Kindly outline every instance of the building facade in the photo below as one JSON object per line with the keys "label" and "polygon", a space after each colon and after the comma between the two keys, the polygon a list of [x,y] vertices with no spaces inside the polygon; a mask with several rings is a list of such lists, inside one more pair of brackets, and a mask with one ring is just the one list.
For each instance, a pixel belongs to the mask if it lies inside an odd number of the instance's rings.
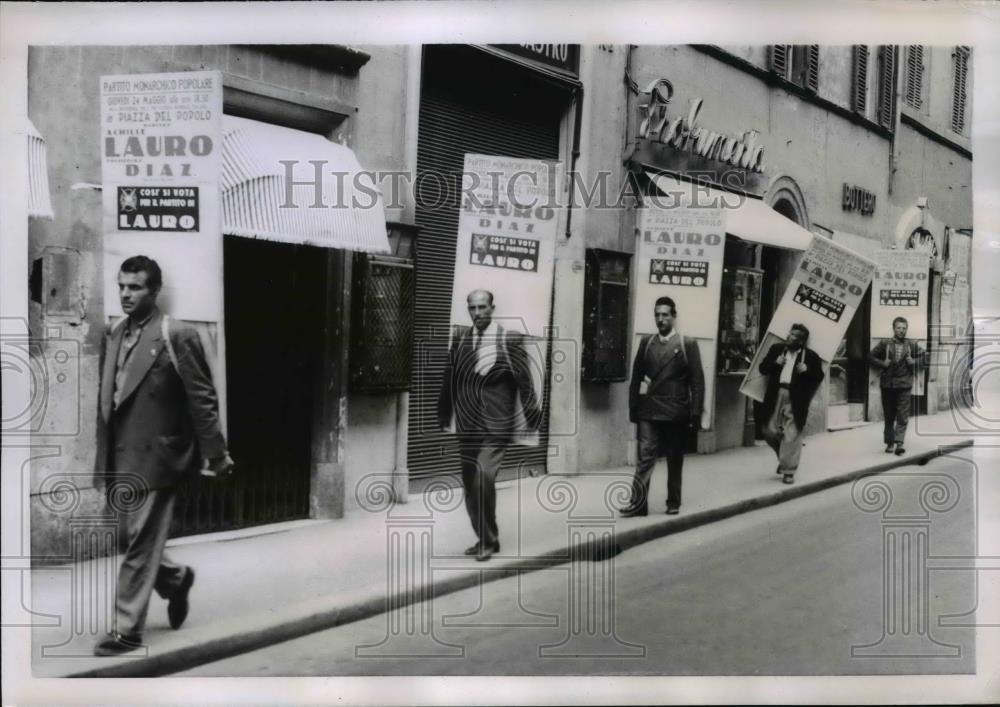
{"label": "building facade", "polygon": [[[971,57],[966,47],[446,45],[358,47],[236,45],[168,47],[33,47],[29,53],[29,117],[46,143],[53,218],[30,222],[31,332],[47,371],[68,351],[78,363],[52,379],[48,410],[32,441],[39,451],[30,470],[33,552],[42,559],[67,556],[71,518],[100,514],[104,502],[88,482],[93,463],[99,347],[105,324],[114,314],[103,255],[99,81],[105,75],[220,70],[225,115],[329,140],[350,149],[366,172],[412,176],[403,189],[382,180],[387,246],[377,253],[240,236],[222,229],[224,324],[205,331],[216,348],[230,444],[241,474],[227,485],[195,481],[182,494],[176,533],[191,534],[301,518],[335,518],[354,511],[375,477],[390,485],[399,498],[458,471],[454,442],[436,429],[435,407],[452,297],[460,190],[446,188],[469,153],[560,162],[568,173],[555,248],[546,410],[541,444],[508,455],[505,474],[582,473],[629,464],[634,446],[626,407],[638,207],[669,178],[686,184],[717,169],[739,142],[760,159],[724,164],[755,211],[742,210],[726,240],[720,334],[712,344],[716,369],[712,426],[699,434],[699,453],[753,443],[759,432],[753,406],[738,391],[748,353],[756,346],[799,260],[803,235],[820,234],[867,256],[889,247],[930,249],[928,312],[931,350],[942,363],[971,318]],[[810,432],[880,419],[878,394],[864,360],[871,336],[868,296],[852,322],[810,415]],[[717,148],[655,146],[647,123],[652,89],[663,82],[667,122],[694,115],[700,128],[717,136]],[[932,365],[921,407],[933,413],[952,404],[949,377]],[[71,512],[59,503],[66,480],[79,491]]]}

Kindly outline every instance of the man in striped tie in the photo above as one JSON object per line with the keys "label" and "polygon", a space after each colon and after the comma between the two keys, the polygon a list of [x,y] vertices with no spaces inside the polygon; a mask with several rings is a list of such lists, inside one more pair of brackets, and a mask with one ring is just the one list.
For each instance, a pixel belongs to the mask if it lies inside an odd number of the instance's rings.
{"label": "man in striped tie", "polygon": [[500,549],[496,519],[496,499],[495,480],[516,428],[520,407],[528,429],[538,429],[541,421],[541,409],[537,399],[522,334],[502,328],[493,318],[495,306],[492,292],[474,289],[466,298],[472,327],[456,327],[439,398],[438,417],[442,431],[447,431],[454,419],[460,449],[466,508],[478,541],[464,552],[480,561],[487,560]]}

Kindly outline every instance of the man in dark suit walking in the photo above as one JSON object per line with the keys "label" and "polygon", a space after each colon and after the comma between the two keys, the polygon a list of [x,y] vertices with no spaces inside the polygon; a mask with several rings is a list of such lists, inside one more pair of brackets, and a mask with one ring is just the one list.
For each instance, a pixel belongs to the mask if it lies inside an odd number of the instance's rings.
{"label": "man in dark suit walking", "polygon": [[794,483],[794,475],[799,464],[803,433],[811,401],[824,375],[820,357],[806,346],[810,332],[803,324],[792,324],[786,342],[773,344],[759,366],[760,373],[770,376],[761,410],[762,417],[765,421],[764,437],[776,454],[779,462],[777,470],[785,484]]}
{"label": "man in dark suit walking", "polygon": [[681,336],[674,327],[677,312],[674,301],[668,297],[659,297],[654,306],[654,317],[658,333],[643,337],[639,344],[633,364],[629,392],[630,421],[637,425],[638,455],[630,503],[620,511],[622,517],[643,516],[648,515],[648,494],[651,475],[659,454],[665,448],[668,471],[666,514],[678,514],[680,509],[684,451],[691,434],[699,427],[704,402],[705,384],[698,345],[694,339]]}
{"label": "man in dark suit walking", "polygon": [[188,596],[194,580],[194,569],[172,563],[164,553],[177,486],[187,475],[197,472],[206,458],[212,473],[228,474],[233,467],[220,426],[217,395],[201,343],[194,329],[173,320],[167,321],[155,304],[163,279],[157,262],[141,255],[129,258],[122,263],[118,278],[121,306],[127,317],[106,330],[102,345],[95,486],[107,490],[110,507],[115,508],[115,496],[136,494],[137,503],[118,509],[118,550],[125,555],[118,576],[115,609],[115,630],[95,645],[95,655],[116,655],[140,648],[151,592],[168,599],[168,617],[171,628],[179,628],[188,614]]}
{"label": "man in dark suit walking", "polygon": [[438,415],[440,426],[445,432],[454,419],[460,449],[466,508],[479,541],[464,552],[480,561],[487,560],[500,549],[496,516],[496,498],[495,481],[505,453],[515,431],[519,405],[529,429],[538,429],[541,421],[541,410],[537,400],[522,336],[517,332],[505,330],[493,320],[494,304],[492,292],[475,290],[466,297],[472,323],[472,327],[456,327],[439,398]]}

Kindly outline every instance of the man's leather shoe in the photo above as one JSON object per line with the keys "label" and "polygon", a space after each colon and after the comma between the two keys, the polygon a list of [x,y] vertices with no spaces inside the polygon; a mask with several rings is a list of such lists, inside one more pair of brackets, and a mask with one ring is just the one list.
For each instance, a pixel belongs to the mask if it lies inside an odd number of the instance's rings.
{"label": "man's leather shoe", "polygon": [[489,560],[495,553],[499,552],[499,543],[489,546],[482,546],[476,556],[477,561],[481,562]]}
{"label": "man's leather shoe", "polygon": [[189,593],[195,578],[193,568],[187,567],[187,572],[178,589],[175,595],[169,600],[167,609],[169,624],[172,629],[177,629],[184,623],[189,611]]}
{"label": "man's leather shoe", "polygon": [[898,445],[895,450],[895,454],[898,456],[905,454],[905,450],[903,446],[902,445]]}
{"label": "man's leather shoe", "polygon": [[780,465],[776,468],[776,474],[780,475],[781,473],[782,475],[782,469]]}
{"label": "man's leather shoe", "polygon": [[642,506],[629,506],[625,508],[619,509],[620,516],[624,518],[643,516],[648,516],[648,507],[644,505]]}
{"label": "man's leather shoe", "polygon": [[890,443],[890,444],[887,445],[885,449],[885,453],[892,453],[894,450],[894,445]]}
{"label": "man's leather shoe", "polygon": [[679,507],[667,507],[666,512],[667,515],[675,515],[679,514]]}
{"label": "man's leather shoe", "polygon": [[136,634],[126,635],[115,632],[110,633],[95,646],[94,651],[94,656],[111,656],[120,655],[137,649],[142,647],[142,642],[141,635]]}
{"label": "man's leather shoe", "polygon": [[793,484],[794,482],[794,476],[791,474],[784,474],[782,480],[783,484]]}
{"label": "man's leather shoe", "polygon": [[468,548],[464,551],[464,555],[469,556],[473,556],[478,554],[480,550],[481,544],[477,543]]}

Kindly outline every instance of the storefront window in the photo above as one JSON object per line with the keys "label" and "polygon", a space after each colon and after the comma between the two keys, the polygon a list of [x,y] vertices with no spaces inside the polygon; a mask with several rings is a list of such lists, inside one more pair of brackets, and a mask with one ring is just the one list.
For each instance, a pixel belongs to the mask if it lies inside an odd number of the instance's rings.
{"label": "storefront window", "polygon": [[755,353],[760,336],[760,302],[763,271],[753,268],[728,266],[724,268],[720,306],[718,373],[726,375],[745,374]]}

